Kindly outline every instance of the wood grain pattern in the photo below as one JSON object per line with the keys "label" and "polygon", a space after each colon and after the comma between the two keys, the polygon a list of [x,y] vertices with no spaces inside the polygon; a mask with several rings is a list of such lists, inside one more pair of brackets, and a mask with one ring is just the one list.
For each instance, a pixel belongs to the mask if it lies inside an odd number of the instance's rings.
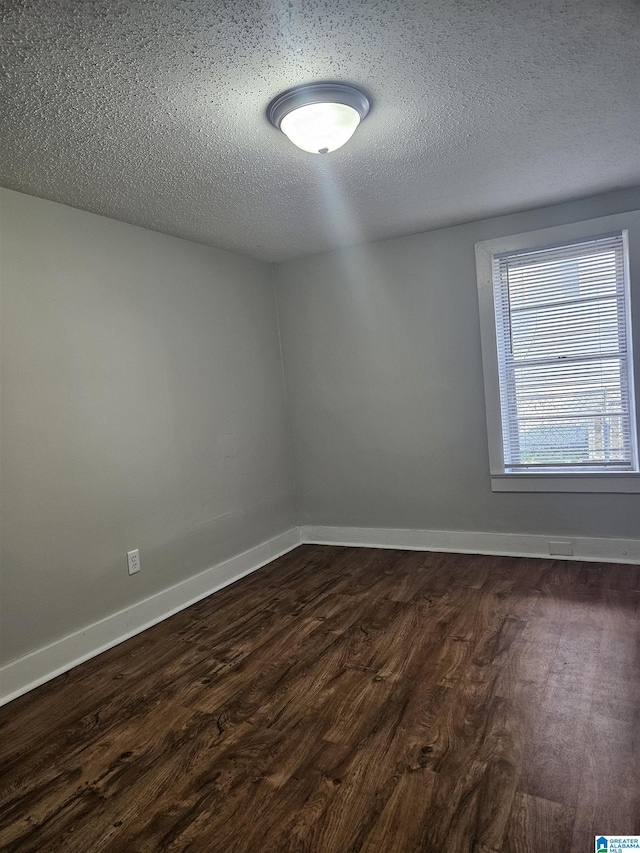
{"label": "wood grain pattern", "polygon": [[0,850],[135,853],[146,851],[197,851],[201,853],[411,853],[415,851],[457,853],[565,853],[592,850],[594,833],[640,834],[639,742],[640,738],[640,569],[630,566],[304,545],[267,567],[0,709]]}

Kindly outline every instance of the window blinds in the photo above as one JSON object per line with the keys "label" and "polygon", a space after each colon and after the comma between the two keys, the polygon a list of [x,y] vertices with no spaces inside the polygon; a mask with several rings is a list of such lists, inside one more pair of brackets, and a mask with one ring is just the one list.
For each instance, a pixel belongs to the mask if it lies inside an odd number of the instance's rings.
{"label": "window blinds", "polygon": [[625,266],[624,235],[620,233],[560,247],[494,256],[493,269],[505,472],[540,470],[635,471],[634,430],[630,376],[629,308]]}

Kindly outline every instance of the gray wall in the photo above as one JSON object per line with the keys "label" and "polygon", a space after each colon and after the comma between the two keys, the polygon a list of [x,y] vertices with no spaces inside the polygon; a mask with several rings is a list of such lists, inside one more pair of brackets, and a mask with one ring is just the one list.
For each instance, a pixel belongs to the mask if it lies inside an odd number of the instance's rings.
{"label": "gray wall", "polygon": [[[2,318],[0,462],[1,466],[0,664],[44,645],[272,537],[297,524],[272,272],[265,264],[9,191],[0,189]],[[490,492],[474,258],[475,241],[640,208],[640,189],[289,262],[275,268],[300,521],[310,524],[636,537],[640,534],[640,495],[495,494]],[[125,551],[140,547],[142,572],[128,577]],[[636,333],[640,328],[638,281],[634,290]]]}
{"label": "gray wall", "polygon": [[[272,271],[268,265],[3,189],[0,196],[2,221],[2,433],[1,662],[11,660],[243,551],[296,524]],[[126,550],[140,547],[142,571],[131,578],[127,575]]]}
{"label": "gray wall", "polygon": [[[278,267],[278,299],[300,521],[307,524],[627,537],[640,536],[640,495],[494,494],[490,488],[474,247],[477,241],[640,208],[640,189],[581,201],[291,261]],[[636,343],[636,363],[640,354],[640,281],[634,284]]]}

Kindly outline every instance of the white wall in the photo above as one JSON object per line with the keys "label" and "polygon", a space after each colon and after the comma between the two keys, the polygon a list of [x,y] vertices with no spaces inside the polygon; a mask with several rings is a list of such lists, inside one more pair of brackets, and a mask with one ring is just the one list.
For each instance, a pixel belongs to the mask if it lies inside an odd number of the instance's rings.
{"label": "white wall", "polygon": [[[268,265],[6,190],[1,191],[2,374],[1,489],[2,534],[0,662],[8,661],[55,640],[268,539],[296,524],[272,271]],[[132,577],[127,575],[126,550],[140,547],[142,572]]]}
{"label": "white wall", "polygon": [[[278,299],[300,521],[307,525],[477,531],[600,537],[640,537],[640,495],[496,494],[490,488],[474,247],[476,241],[640,208],[640,188],[576,202],[291,261],[277,267]],[[634,281],[632,294],[636,345],[636,380],[640,379],[640,281]]]}

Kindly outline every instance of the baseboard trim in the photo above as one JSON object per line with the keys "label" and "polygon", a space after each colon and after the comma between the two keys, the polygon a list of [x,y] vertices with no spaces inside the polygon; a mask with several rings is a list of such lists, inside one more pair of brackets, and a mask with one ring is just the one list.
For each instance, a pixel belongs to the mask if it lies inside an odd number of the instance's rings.
{"label": "baseboard trim", "polygon": [[292,550],[300,544],[300,528],[296,527],[217,565],[65,637],[0,667],[0,706],[8,702],[112,647],[119,644],[260,568]]}
{"label": "baseboard trim", "polygon": [[573,546],[573,556],[552,555],[553,559],[640,564],[640,539],[568,537],[505,533],[430,530],[317,526],[304,526],[291,529],[255,547],[65,637],[0,667],[0,706],[132,637],[260,568],[304,543],[409,550],[549,558],[549,539],[569,539]]}
{"label": "baseboard trim", "polygon": [[[416,550],[510,556],[518,556],[615,563],[640,564],[640,539],[569,537],[506,533],[403,529],[315,526],[302,526],[302,543]],[[573,546],[573,556],[549,555],[549,540],[569,540]]]}

